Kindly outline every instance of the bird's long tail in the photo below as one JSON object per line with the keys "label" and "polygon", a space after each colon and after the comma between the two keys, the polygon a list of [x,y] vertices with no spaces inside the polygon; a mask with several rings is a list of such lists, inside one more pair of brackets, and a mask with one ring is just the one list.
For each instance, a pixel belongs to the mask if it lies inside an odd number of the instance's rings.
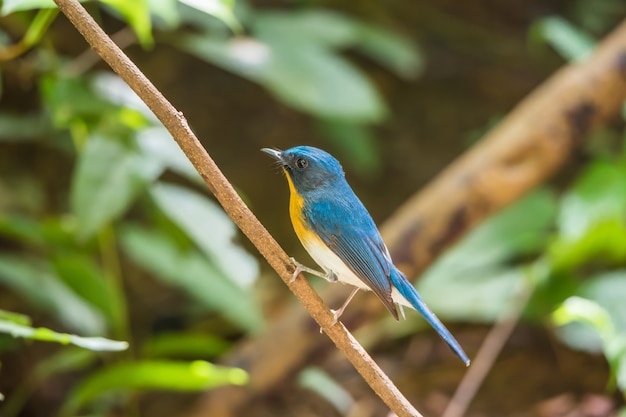
{"label": "bird's long tail", "polygon": [[467,366],[469,366],[470,361],[461,346],[449,331],[429,308],[413,286],[398,269],[392,268],[390,277],[392,284],[396,287],[399,292],[425,319],[439,334],[442,338]]}

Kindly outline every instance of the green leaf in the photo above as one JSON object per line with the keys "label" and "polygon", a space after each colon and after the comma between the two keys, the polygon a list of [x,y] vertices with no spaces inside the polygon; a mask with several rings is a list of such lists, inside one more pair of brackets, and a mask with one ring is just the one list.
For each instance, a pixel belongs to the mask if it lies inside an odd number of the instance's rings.
{"label": "green leaf", "polygon": [[595,302],[579,297],[570,297],[554,311],[552,318],[555,324],[561,326],[569,323],[573,321],[581,321],[587,323],[599,332],[603,337],[607,337],[614,333],[615,330],[610,316],[607,311]]}
{"label": "green leaf", "polygon": [[597,222],[609,219],[618,219],[626,223],[626,218],[624,214],[626,210],[626,164],[617,162],[597,161],[590,164],[562,200],[558,221],[559,231],[562,236],[569,239],[574,239],[583,235]]}
{"label": "green leaf", "polygon": [[334,11],[316,8],[296,11],[265,11],[257,15],[253,23],[255,33],[267,34],[273,37],[301,38],[301,42],[310,42],[334,48],[343,48],[355,45],[358,41],[360,25],[354,20],[343,14]]}
{"label": "green leaf", "polygon": [[554,196],[544,189],[531,194],[516,204],[501,212],[481,225],[441,257],[419,280],[418,289],[431,308],[443,316],[463,320],[492,321],[497,319],[510,304],[512,298],[530,277],[534,282],[542,272],[540,266],[530,268],[523,266],[519,267],[508,265],[511,261],[542,249],[548,238],[549,229],[556,208]]}
{"label": "green leaf", "polygon": [[0,235],[23,242],[40,246],[45,243],[40,223],[32,218],[21,215],[0,214]]}
{"label": "green leaf", "polygon": [[[230,40],[208,39],[204,36],[186,36],[181,43],[181,48],[199,57],[260,84],[267,88],[278,98],[294,108],[325,118],[338,118],[354,122],[374,122],[382,120],[387,116],[387,108],[371,82],[356,67],[325,44],[316,40],[297,36],[286,36],[280,26],[262,25],[256,39],[246,38],[237,38]],[[282,20],[287,24],[289,19],[288,15]]]}
{"label": "green leaf", "polygon": [[0,320],[26,326],[31,326],[31,321],[30,317],[22,314],[11,312],[4,310],[0,310]]}
{"label": "green leaf", "polygon": [[257,331],[262,325],[262,315],[250,291],[244,290],[227,277],[207,259],[194,249],[180,250],[168,236],[159,231],[149,231],[134,227],[124,227],[121,234],[121,242],[125,251],[136,263],[152,273],[157,278],[184,291],[191,297],[206,307],[213,309],[248,331]]}
{"label": "green leaf", "polygon": [[[610,320],[612,328],[621,334],[626,335],[626,306],[623,301],[626,297],[626,271],[621,270],[601,274],[588,278],[577,291],[575,300],[582,299],[584,302],[573,301],[583,306],[585,301],[599,307],[609,317],[602,320]],[[587,311],[581,307],[577,311],[581,316],[587,315],[591,317],[586,319],[573,316],[561,316],[554,318],[555,324],[561,326],[558,332],[559,338],[572,348],[593,352],[598,352],[602,350],[603,342],[597,329],[601,329],[605,325],[594,318],[594,306]],[[563,319],[560,323],[557,319],[562,317],[569,318],[567,322]]]}
{"label": "green leaf", "polygon": [[160,28],[167,30],[175,30],[180,24],[180,20],[181,20],[179,12],[177,8],[178,0],[148,0],[150,12],[156,18],[154,24],[159,27],[159,23],[163,23],[165,26]]}
{"label": "green leaf", "polygon": [[565,239],[561,238],[554,241],[548,249],[549,257],[555,271],[561,271],[570,272],[583,265],[588,262],[604,262],[610,264],[620,264],[626,257],[626,228],[624,224],[621,220],[614,219],[599,222],[587,230],[586,234],[576,239]]}
{"label": "green leaf", "polygon": [[213,357],[221,355],[227,351],[231,344],[223,339],[209,334],[173,332],[159,334],[149,339],[144,345],[142,349],[143,355],[149,357],[187,357],[192,358]]}
{"label": "green leaf", "polygon": [[589,57],[593,51],[595,44],[595,40],[588,34],[582,30],[574,26],[566,20],[557,16],[552,16],[540,20],[531,28],[531,39],[544,41],[549,44],[564,58],[571,61],[581,61]]}
{"label": "green leaf", "polygon": [[137,111],[144,119],[137,123],[128,126],[133,129],[142,128],[146,126],[148,121],[161,126],[159,120],[150,109],[130,87],[130,86],[115,73],[108,71],[103,71],[95,73],[91,78],[88,86],[98,98],[104,100],[108,103],[113,105],[117,108],[122,108]]}
{"label": "green leaf", "polygon": [[594,301],[576,296],[569,297],[555,309],[551,318],[554,325],[561,327],[556,331],[559,338],[572,348],[593,352],[599,352],[605,349],[607,345],[615,336],[615,329],[610,315],[605,309]]}
{"label": "green leaf", "polygon": [[335,11],[317,8],[297,11],[281,12],[264,12],[258,15],[254,22],[255,34],[269,34],[272,39],[282,37],[291,39],[299,38],[301,42],[318,44],[328,48],[353,48],[364,53],[398,75],[405,78],[413,78],[422,70],[422,61],[421,56],[416,47],[405,38],[387,29],[362,22]]}
{"label": "green leaf", "polygon": [[43,247],[47,242],[42,222],[30,217],[18,214],[0,214],[0,234],[11,239],[30,245],[38,247]]}
{"label": "green leaf", "polygon": [[249,378],[247,373],[242,369],[217,366],[205,361],[182,362],[170,361],[142,361],[131,363],[122,363],[113,365],[91,374],[80,382],[75,390],[69,397],[62,410],[62,415],[73,415],[82,407],[101,395],[110,391],[114,391],[134,389],[184,391],[201,391],[225,385],[244,385],[248,383]]}
{"label": "green leaf", "polygon": [[[148,4],[148,0],[137,0],[130,2],[123,0],[98,0],[103,4],[107,5],[121,15],[134,30],[141,44],[145,47],[152,46],[153,42],[151,30],[152,30]],[[58,8],[53,0],[4,0],[0,12],[4,15],[19,11],[38,9],[45,9]],[[81,2],[88,0],[78,0]]]}
{"label": "green leaf", "polygon": [[153,46],[154,42],[152,35],[152,27],[148,0],[136,0],[132,1],[122,0],[99,0],[101,3],[109,6],[123,17],[123,18],[133,29],[142,46],[145,48]]}
{"label": "green leaf", "polygon": [[243,30],[233,11],[234,0],[179,0],[179,2],[188,6],[198,11],[217,18],[224,22],[235,34],[240,34]]}
{"label": "green leaf", "polygon": [[118,328],[119,324],[122,319],[119,316],[120,306],[123,301],[116,298],[116,293],[110,285],[101,268],[97,266],[90,257],[79,253],[66,252],[53,255],[52,260],[55,270],[58,275],[68,287],[72,289],[76,294],[106,315],[109,320],[113,323],[113,328]]}
{"label": "green leaf", "polygon": [[40,260],[28,257],[0,255],[0,282],[17,292],[34,306],[55,315],[67,326],[82,333],[91,334],[103,333],[105,329],[105,322],[101,314],[74,293],[56,276],[48,265]]}
{"label": "green leaf", "polygon": [[50,122],[47,116],[42,113],[20,114],[9,114],[4,112],[0,114],[0,126],[2,126],[0,133],[0,139],[4,141],[25,141],[40,138],[49,133],[51,129]]}
{"label": "green leaf", "polygon": [[468,269],[461,275],[456,275],[445,277],[439,273],[429,273],[419,280],[417,284],[417,289],[430,308],[443,318],[464,321],[487,322],[485,323],[495,322],[509,307],[513,298],[517,295],[527,279],[525,270],[521,268],[484,268],[478,269]]}
{"label": "green leaf", "polygon": [[206,197],[183,187],[158,182],[150,191],[153,198],[157,205],[178,227],[185,232],[221,271],[222,275],[245,288],[250,286],[257,278],[259,271],[259,267],[255,258],[233,242],[238,230],[230,218],[226,215],[221,207]]}
{"label": "green leaf", "polygon": [[47,8],[55,8],[57,7],[53,0],[3,0],[0,12],[3,15],[7,15],[13,12]]}
{"label": "green leaf", "polygon": [[59,11],[55,9],[45,9],[38,12],[31,22],[25,35],[22,41],[25,46],[31,47],[39,43],[52,23],[55,19]]}
{"label": "green leaf", "polygon": [[626,165],[622,162],[597,161],[591,164],[562,199],[558,220],[559,235],[548,251],[554,270],[570,271],[592,259],[618,263],[626,258],[626,197]]}
{"label": "green leaf", "polygon": [[548,238],[548,234],[556,209],[556,202],[552,193],[544,189],[534,192],[512,206],[498,213],[473,231],[441,259],[443,264],[438,266],[439,262],[433,267],[445,269],[456,276],[460,276],[465,272],[472,269],[483,267],[491,267],[501,265],[517,257],[526,255],[542,249]]}
{"label": "green leaf", "polygon": [[64,249],[75,250],[76,246],[74,231],[75,227],[74,222],[66,216],[62,217],[50,217],[37,219],[18,214],[10,214],[4,215],[0,214],[0,234],[9,238],[40,250],[48,250],[53,247],[56,251]]}
{"label": "green leaf", "polygon": [[155,126],[155,127],[141,130],[137,135],[138,146],[146,157],[157,160],[164,166],[198,184],[205,185],[204,181],[167,130],[162,126]]}
{"label": "green leaf", "polygon": [[[261,69],[256,76],[280,98],[295,107],[323,117],[347,119],[352,121],[373,122],[380,121],[386,117],[387,110],[377,91],[363,74],[347,60],[337,53],[328,42],[329,25],[320,25],[322,19],[316,18],[313,23],[308,25],[292,13],[268,12],[256,16],[253,31],[258,40],[269,48],[268,59],[264,66],[249,67],[245,70]],[[245,48],[242,54],[236,55],[238,43],[231,43],[230,52],[240,58],[246,57]],[[337,15],[332,21],[347,21]],[[318,34],[325,31],[323,35],[310,35],[316,29]],[[344,22],[343,31],[350,30]],[[344,35],[335,33],[336,39]],[[312,29],[305,33],[306,28]]]}
{"label": "green leaf", "polygon": [[613,323],[617,331],[626,334],[626,303],[623,302],[626,300],[626,270],[617,270],[619,271],[606,272],[589,278],[582,284],[578,293],[579,296],[593,301],[604,308],[611,317]]}
{"label": "green leaf", "polygon": [[347,390],[343,388],[340,384],[321,368],[313,367],[309,367],[300,372],[298,376],[298,384],[302,387],[316,393],[331,403],[338,410],[341,415],[349,415],[349,412],[355,404],[355,400]]}
{"label": "green leaf", "polygon": [[64,333],[58,333],[50,329],[41,327],[35,328],[18,324],[8,321],[0,319],[0,332],[12,335],[14,337],[20,337],[35,340],[61,343],[62,344],[73,344],[80,347],[96,351],[118,351],[128,349],[128,342],[115,341],[99,337],[81,337],[76,335]]}
{"label": "green leaf", "polygon": [[579,322],[584,324],[595,331],[600,336],[602,343],[602,349],[611,369],[613,376],[621,390],[626,390],[626,370],[624,369],[626,361],[626,333],[622,332],[618,332],[611,316],[605,308],[594,301],[575,296],[567,299],[555,310],[552,316],[553,322],[557,325],[562,326],[575,322]]}
{"label": "green leaf", "polygon": [[158,161],[145,157],[120,141],[95,135],[90,138],[81,154],[73,176],[71,191],[71,205],[77,221],[77,236],[82,240],[90,238],[109,222],[121,216],[131,204],[135,196],[140,192],[162,172],[163,168]]}
{"label": "green leaf", "polygon": [[53,74],[40,78],[40,87],[45,100],[46,108],[50,111],[52,120],[55,126],[61,128],[69,128],[78,123],[92,126],[97,125],[103,116],[117,110],[113,104],[94,92],[92,85],[86,77],[60,77]]}
{"label": "green leaf", "polygon": [[407,39],[389,30],[363,23],[359,25],[357,40],[358,39],[357,48],[365,53],[392,71],[397,75],[405,79],[415,79],[423,70],[424,65],[422,55],[414,44]]}

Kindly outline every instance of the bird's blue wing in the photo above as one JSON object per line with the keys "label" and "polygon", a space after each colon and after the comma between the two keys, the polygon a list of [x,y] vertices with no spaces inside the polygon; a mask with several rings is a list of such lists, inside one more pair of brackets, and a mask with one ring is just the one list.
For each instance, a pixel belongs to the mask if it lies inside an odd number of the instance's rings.
{"label": "bird's blue wing", "polygon": [[389,253],[371,217],[355,195],[354,199],[344,199],[332,201],[319,201],[305,208],[305,217],[309,226],[321,239],[380,299],[397,320],[398,314],[392,298],[392,285],[390,279],[392,265]]}

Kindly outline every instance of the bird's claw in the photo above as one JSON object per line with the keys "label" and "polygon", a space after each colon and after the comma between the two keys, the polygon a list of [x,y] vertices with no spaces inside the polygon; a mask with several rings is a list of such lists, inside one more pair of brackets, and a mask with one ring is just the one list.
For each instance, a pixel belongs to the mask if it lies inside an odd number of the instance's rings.
{"label": "bird's claw", "polygon": [[[330,309],[330,311],[333,315],[333,319],[329,327],[332,327],[338,323],[341,312],[333,309]],[[324,333],[323,332],[323,328],[321,326],[320,328],[320,334]]]}
{"label": "bird's claw", "polygon": [[341,313],[340,309],[339,311],[337,310],[332,309],[330,310],[333,315],[333,320],[330,325],[330,327],[331,327],[337,324],[339,320]]}
{"label": "bird's claw", "polygon": [[296,267],[289,281],[290,284],[294,282],[297,278],[297,277],[302,271],[301,264],[294,259],[296,258],[290,257],[290,260]]}

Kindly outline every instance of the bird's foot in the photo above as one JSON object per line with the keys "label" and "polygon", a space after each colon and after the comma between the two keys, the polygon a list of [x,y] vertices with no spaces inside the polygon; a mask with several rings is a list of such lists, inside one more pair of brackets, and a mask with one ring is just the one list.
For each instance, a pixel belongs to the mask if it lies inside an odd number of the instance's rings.
{"label": "bird's foot", "polygon": [[[331,327],[338,323],[340,317],[341,317],[347,306],[359,290],[359,288],[355,287],[347,299],[341,307],[337,310],[332,309],[330,310],[333,315],[333,320],[330,325],[329,327]],[[320,329],[320,333],[322,333],[323,329],[321,327]]]}
{"label": "bird's foot", "polygon": [[292,257],[290,257],[290,260],[296,267],[292,276],[288,283],[293,283],[301,272],[306,272],[311,274],[325,279],[330,282],[337,282],[338,280],[336,274],[332,271],[325,273],[316,270],[308,267],[300,263]]}
{"label": "bird's foot", "polygon": [[[329,327],[331,327],[337,324],[342,313],[343,313],[342,309],[338,310],[334,310],[332,309],[330,310],[333,315],[333,319]],[[321,326],[320,328],[320,334],[324,333],[323,332],[323,328]]]}
{"label": "bird's foot", "polygon": [[291,279],[290,277],[289,283],[293,283],[296,279],[299,274],[303,271],[302,267],[303,265],[296,261],[295,258],[291,257],[290,256],[290,260],[296,267],[293,273]]}

